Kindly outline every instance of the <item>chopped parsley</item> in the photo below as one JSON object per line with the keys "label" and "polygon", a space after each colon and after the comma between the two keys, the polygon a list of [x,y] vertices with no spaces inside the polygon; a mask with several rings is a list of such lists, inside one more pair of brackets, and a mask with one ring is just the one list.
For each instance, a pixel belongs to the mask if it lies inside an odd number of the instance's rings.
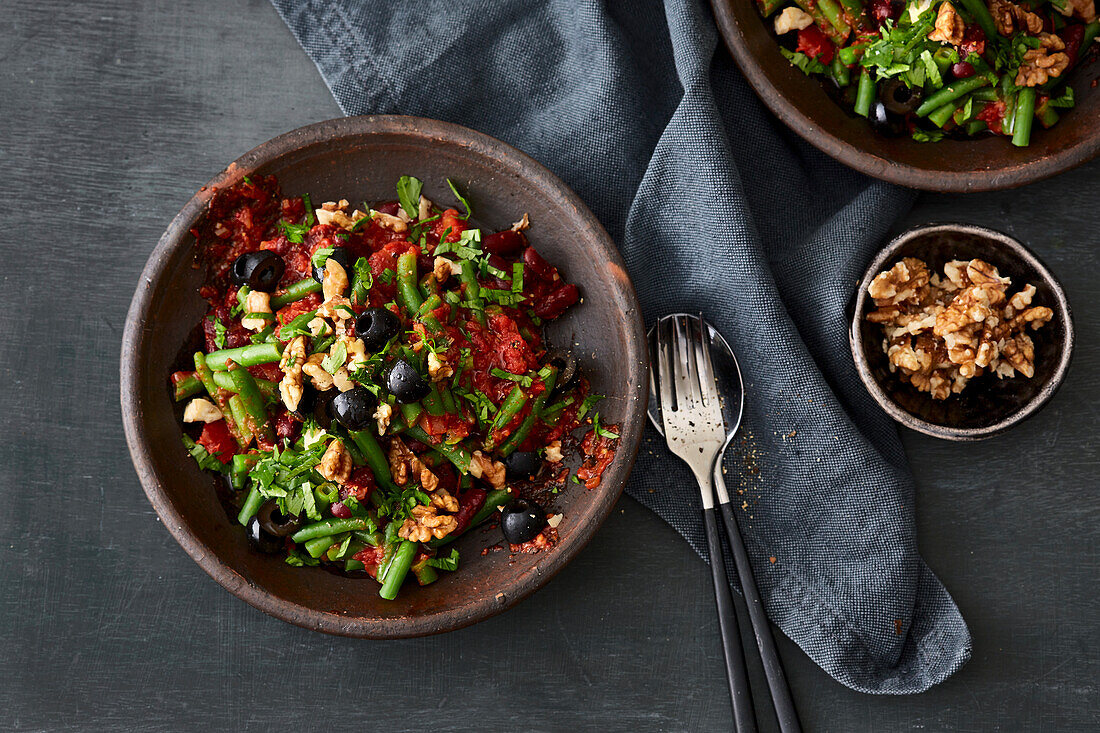
{"label": "chopped parsley", "polygon": [[447,183],[451,191],[458,201],[462,204],[466,211],[465,215],[459,217],[465,220],[469,220],[472,214],[472,208],[466,199],[461,195],[452,181],[448,177]]}
{"label": "chopped parsley", "polygon": [[401,176],[398,181],[396,186],[399,202],[401,206],[410,218],[414,219],[418,218],[419,212],[419,201],[423,185],[419,179],[409,176]]}

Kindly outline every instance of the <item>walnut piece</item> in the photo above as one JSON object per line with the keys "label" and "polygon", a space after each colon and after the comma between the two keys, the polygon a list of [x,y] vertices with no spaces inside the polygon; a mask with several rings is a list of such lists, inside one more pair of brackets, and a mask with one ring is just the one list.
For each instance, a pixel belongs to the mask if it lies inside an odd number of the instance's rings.
{"label": "walnut piece", "polygon": [[333,377],[320,365],[326,356],[326,353],[317,353],[309,356],[300,370],[310,377],[313,386],[319,391],[326,391],[333,386]]}
{"label": "walnut piece", "polygon": [[183,421],[189,423],[199,422],[208,423],[215,422],[224,418],[220,409],[206,398],[196,398],[190,401],[184,410]]}
{"label": "walnut piece", "polygon": [[560,440],[554,440],[545,447],[544,457],[548,462],[553,463],[560,462],[563,458],[562,445]]}
{"label": "walnut piece", "polygon": [[280,361],[280,367],[283,372],[283,376],[279,384],[280,396],[287,409],[292,412],[296,410],[304,392],[302,381],[303,366],[306,362],[306,341],[305,336],[298,336],[291,340],[285,348]]}
{"label": "walnut piece", "polygon": [[350,476],[353,468],[352,457],[341,440],[334,438],[329,444],[320,461],[315,468],[318,473],[327,480],[342,484],[346,483]]}
{"label": "walnut piece", "polygon": [[1094,0],[1065,0],[1063,8],[1054,3],[1054,8],[1067,17],[1077,17],[1086,23],[1090,23],[1097,18],[1097,15]]}
{"label": "walnut piece", "polygon": [[384,435],[390,423],[393,413],[393,407],[386,402],[380,402],[373,416],[376,422],[379,436]]}
{"label": "walnut piece", "polygon": [[480,451],[476,451],[472,454],[469,472],[474,478],[483,478],[495,489],[502,489],[505,485],[505,467],[502,462],[494,461],[486,456]]}
{"label": "walnut piece", "polygon": [[407,446],[400,438],[394,437],[391,441],[388,457],[391,474],[395,483],[400,486],[406,485],[412,477],[415,477],[426,492],[432,492],[437,488],[439,483],[438,478]]}
{"label": "walnut piece", "polygon": [[342,296],[350,284],[346,269],[333,257],[329,257],[325,262],[325,266],[322,281],[322,292],[323,298],[327,301],[332,299],[337,296]]}
{"label": "walnut piece", "polygon": [[428,354],[427,363],[429,376],[433,382],[439,382],[451,377],[454,375],[454,371],[447,361],[445,354],[441,355],[431,350]]}
{"label": "walnut piece", "polygon": [[245,315],[241,318],[241,325],[251,330],[258,331],[263,330],[271,320],[270,318],[258,317],[251,317],[250,314],[272,314],[270,302],[270,293],[258,291],[250,291],[246,298],[244,311]]}
{"label": "walnut piece", "polygon": [[988,0],[989,10],[993,17],[996,28],[1001,35],[1010,36],[1018,30],[1025,33],[1039,34],[1043,27],[1043,21],[1039,16],[1008,0]]}
{"label": "walnut piece", "polygon": [[416,542],[427,542],[434,538],[441,539],[457,529],[459,524],[453,514],[442,512],[457,512],[459,503],[444,489],[439,489],[431,494],[431,501],[429,505],[417,505],[411,509],[411,517],[405,520],[398,532],[399,537]]}
{"label": "walnut piece", "polygon": [[939,8],[933,31],[929,32],[928,39],[954,45],[962,44],[965,28],[965,23],[959,15],[952,4],[944,1]]}
{"label": "walnut piece", "polygon": [[1010,279],[1001,276],[996,268],[983,260],[953,261],[944,264],[944,277],[930,276],[926,265],[918,260],[907,258],[875,277],[868,289],[877,307],[866,315],[868,321],[882,325],[885,337],[882,345],[891,369],[920,391],[929,392],[934,399],[943,400],[963,390],[969,380],[986,372],[994,373],[1000,378],[1011,377],[1018,373],[1030,378],[1034,373],[1034,345],[1025,332],[1029,323],[1034,330],[1051,320],[1054,311],[1043,306],[1030,307],[1037,289],[1029,285],[1007,298]]}
{"label": "walnut piece", "polygon": [[796,7],[787,7],[775,18],[774,25],[775,31],[777,35],[782,35],[793,30],[801,30],[813,24],[813,17],[808,13]]}
{"label": "walnut piece", "polygon": [[513,223],[510,231],[517,232],[521,232],[527,230],[530,226],[529,214],[525,212],[521,218],[521,219]]}
{"label": "walnut piece", "polygon": [[371,215],[379,225],[396,233],[403,233],[408,230],[407,224],[402,218],[381,212],[372,210]]}
{"label": "walnut piece", "polygon": [[1032,87],[1044,84],[1052,77],[1058,77],[1069,67],[1069,56],[1061,50],[1065,48],[1064,42],[1056,35],[1048,33],[1040,34],[1041,47],[1036,49],[1028,49],[1023,56],[1015,82],[1017,86],[1023,86]]}
{"label": "walnut piece", "polygon": [[431,217],[432,202],[422,195],[420,195],[418,203],[418,219],[423,220]]}

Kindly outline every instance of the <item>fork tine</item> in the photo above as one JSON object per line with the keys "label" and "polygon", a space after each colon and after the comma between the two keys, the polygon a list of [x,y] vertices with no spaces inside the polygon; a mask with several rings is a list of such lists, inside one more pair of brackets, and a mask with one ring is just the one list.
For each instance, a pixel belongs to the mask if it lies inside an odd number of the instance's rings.
{"label": "fork tine", "polygon": [[673,362],[671,336],[671,324],[668,319],[659,319],[657,327],[656,349],[658,353],[658,383],[660,394],[662,413],[670,412],[675,410],[673,384],[675,377],[673,369]]}
{"label": "fork tine", "polygon": [[716,380],[710,353],[710,343],[708,328],[701,314],[697,319],[695,325],[697,330],[696,351],[701,387],[701,391],[704,401],[708,407],[716,407],[720,410],[719,396],[717,391]]}
{"label": "fork tine", "polygon": [[690,323],[687,316],[676,317],[673,333],[675,348],[675,389],[678,409],[690,406],[699,401],[700,397],[698,379],[698,374],[693,353],[693,349],[688,331]]}

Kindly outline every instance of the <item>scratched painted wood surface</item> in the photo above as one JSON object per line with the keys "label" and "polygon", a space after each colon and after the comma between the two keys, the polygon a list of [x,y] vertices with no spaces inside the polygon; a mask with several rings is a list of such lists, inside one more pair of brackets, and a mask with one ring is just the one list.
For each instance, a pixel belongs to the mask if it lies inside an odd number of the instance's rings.
{"label": "scratched painted wood surface", "polygon": [[[730,725],[712,598],[704,566],[668,527],[627,498],[587,550],[546,589],[500,618],[442,637],[385,644],[334,638],[301,630],[262,615],[219,588],[177,546],[150,510],[131,468],[122,436],[117,394],[118,345],[127,303],[145,259],[166,223],[197,187],[232,158],[275,134],[340,113],[311,65],[266,2],[87,2],[7,3],[0,17],[0,250],[2,261],[0,356],[0,728],[19,730],[539,730],[720,730]],[[779,642],[806,727],[810,731],[1086,731],[1100,727],[1099,512],[1097,469],[1100,298],[1098,214],[1100,162],[1022,191],[966,197],[925,196],[906,223],[959,218],[1006,229],[1033,245],[1066,283],[1081,331],[1076,362],[1065,387],[1045,413],[1006,436],[970,447],[905,436],[920,484],[917,512],[924,555],[955,595],[974,632],[975,657],[954,679],[922,696],[888,699],[858,695],[831,681],[784,638]]]}

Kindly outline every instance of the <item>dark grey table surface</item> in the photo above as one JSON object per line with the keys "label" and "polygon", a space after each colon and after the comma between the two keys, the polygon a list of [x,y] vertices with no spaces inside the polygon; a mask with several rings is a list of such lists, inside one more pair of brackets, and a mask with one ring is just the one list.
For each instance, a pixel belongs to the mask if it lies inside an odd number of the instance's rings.
{"label": "dark grey table surface", "polygon": [[[126,308],[144,261],[170,217],[211,175],[254,144],[300,125],[340,114],[316,72],[267,2],[88,2],[7,3],[0,15],[0,249],[3,265],[0,320],[0,728],[19,730],[591,730],[722,730],[731,724],[711,589],[705,567],[671,529],[627,497],[588,548],[545,589],[510,612],[469,629],[434,638],[386,643],[326,637],[271,619],[224,592],[176,545],[148,505],[128,460],[118,407],[118,350]],[[1075,363],[1063,390],[1041,415],[1007,435],[978,445],[954,445],[907,433],[905,440],[917,476],[919,537],[924,556],[953,594],[973,630],[974,658],[953,679],[921,696],[894,698],[859,695],[834,682],[783,637],[778,642],[806,728],[811,731],[1083,731],[1100,729],[1098,451],[1099,285],[1100,162],[1019,191],[967,196],[923,196],[904,224],[956,219],[1000,227],[1030,243],[1064,280],[1080,333]]]}

